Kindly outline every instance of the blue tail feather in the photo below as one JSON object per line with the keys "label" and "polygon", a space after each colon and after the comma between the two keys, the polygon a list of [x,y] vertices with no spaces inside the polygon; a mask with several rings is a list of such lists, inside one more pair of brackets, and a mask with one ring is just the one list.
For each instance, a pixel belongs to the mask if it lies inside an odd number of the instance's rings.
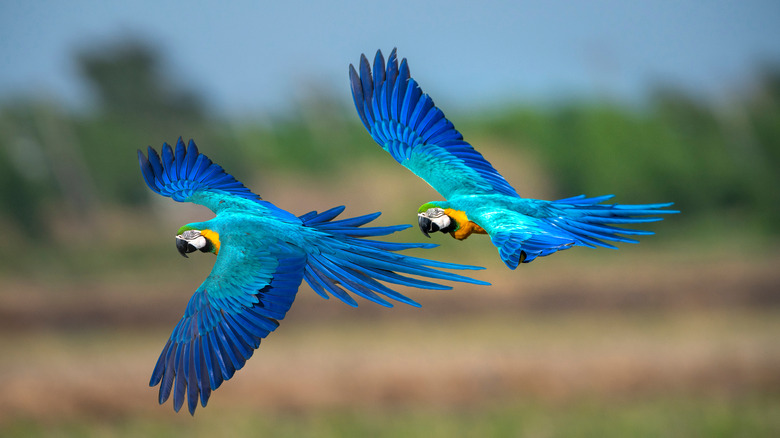
{"label": "blue tail feather", "polygon": [[370,267],[354,263],[347,260],[342,260],[342,264],[357,271],[363,272],[368,276],[374,279],[381,280],[390,283],[406,286],[434,290],[447,290],[452,289],[452,287],[410,277],[403,276],[387,269],[382,269],[378,267]]}
{"label": "blue tail feather", "polygon": [[490,284],[439,269],[475,270],[483,268],[436,261],[399,254],[393,251],[415,248],[429,248],[436,245],[417,243],[395,243],[370,240],[365,237],[384,236],[409,227],[409,225],[361,227],[377,218],[380,213],[333,221],[345,208],[338,207],[321,213],[310,212],[298,217],[305,226],[316,228],[328,234],[327,241],[323,242],[319,254],[311,254],[303,277],[316,293],[325,298],[331,294],[352,306],[357,306],[357,302],[348,293],[352,293],[384,306],[393,307],[385,298],[414,306],[420,306],[415,301],[383,285],[379,281],[406,286],[430,289],[449,289],[449,286],[406,276],[411,275],[432,279],[466,282],[485,285]]}
{"label": "blue tail feather", "polygon": [[[576,245],[589,246],[600,246],[614,249],[618,248],[606,242],[640,243],[638,240],[625,237],[620,235],[653,235],[652,231],[615,227],[607,224],[623,224],[644,223],[658,221],[664,219],[656,215],[680,213],[676,210],[666,210],[672,203],[636,204],[599,204],[613,197],[613,195],[608,195],[590,198],[581,195],[576,197],[554,201],[550,204],[562,212],[558,217],[547,221],[550,225],[564,231],[574,239]],[[651,215],[656,217],[640,217]]]}
{"label": "blue tail feather", "polygon": [[610,195],[587,198],[584,194],[555,201],[533,201],[545,206],[551,212],[550,216],[538,218],[534,225],[538,229],[529,233],[528,228],[508,229],[490,236],[502,259],[511,269],[515,269],[519,263],[529,263],[537,258],[576,246],[582,246],[591,248],[600,247],[619,249],[608,242],[639,243],[639,241],[625,236],[641,236],[654,235],[652,231],[617,227],[613,225],[648,223],[663,220],[658,215],[679,213],[679,211],[666,209],[674,203],[636,204],[600,204],[614,197]]}
{"label": "blue tail feather", "polygon": [[327,292],[329,292],[345,303],[353,307],[357,307],[358,305],[356,301],[348,294],[339,287],[332,279],[333,275],[326,270],[322,270],[315,267],[316,263],[309,263],[307,267],[304,277],[308,284],[322,296],[327,296]]}

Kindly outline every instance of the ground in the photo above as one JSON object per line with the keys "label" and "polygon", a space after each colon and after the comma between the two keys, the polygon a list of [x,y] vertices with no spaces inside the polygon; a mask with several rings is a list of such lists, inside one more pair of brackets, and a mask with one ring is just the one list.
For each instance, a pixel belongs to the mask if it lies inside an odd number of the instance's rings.
{"label": "ground", "polygon": [[635,247],[592,259],[585,253],[558,256],[510,271],[497,260],[475,276],[493,282],[493,287],[457,285],[453,291],[405,291],[424,305],[419,309],[401,305],[389,310],[365,301],[355,310],[333,299],[325,302],[306,287],[277,332],[271,335],[237,375],[212,394],[208,408],[198,408],[194,419],[183,411],[175,415],[170,403],[158,406],[156,389],[148,388],[149,375],[160,351],[201,277],[191,279],[190,265],[179,274],[87,276],[65,284],[55,282],[56,276],[37,281],[8,275],[0,303],[0,427],[0,435],[112,436],[165,435],[177,432],[201,437],[221,430],[303,436],[485,436],[776,436],[780,431],[780,347],[776,336],[780,331],[780,254],[769,252],[757,257],[744,258],[713,254],[700,258],[652,246],[638,254]]}

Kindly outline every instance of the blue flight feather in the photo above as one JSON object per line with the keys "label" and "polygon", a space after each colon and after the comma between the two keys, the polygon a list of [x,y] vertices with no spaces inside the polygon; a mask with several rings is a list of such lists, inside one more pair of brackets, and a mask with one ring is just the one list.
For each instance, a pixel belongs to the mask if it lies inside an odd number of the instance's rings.
{"label": "blue flight feather", "polygon": [[[431,98],[421,92],[415,81],[410,78],[408,64],[405,58],[401,63],[400,74],[395,49],[391,53],[386,66],[381,51],[377,52],[374,63],[373,74],[365,56],[361,56],[360,74],[350,65],[350,79],[353,99],[361,120],[377,142],[390,153],[400,163],[425,180],[435,189],[448,198],[459,193],[494,192],[517,197],[516,192],[485,159],[466,142],[462,142],[455,148],[444,143],[447,139],[462,140],[462,136],[435,106]],[[450,180],[460,175],[459,182],[472,180],[474,184],[452,185]],[[440,157],[435,166],[430,165],[432,157]],[[373,108],[373,115],[368,113],[368,108]]]}

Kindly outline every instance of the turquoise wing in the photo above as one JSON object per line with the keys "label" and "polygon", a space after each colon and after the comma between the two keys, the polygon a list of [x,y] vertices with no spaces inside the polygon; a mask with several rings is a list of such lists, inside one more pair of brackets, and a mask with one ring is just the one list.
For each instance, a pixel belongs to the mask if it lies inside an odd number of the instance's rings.
{"label": "turquoise wing", "polygon": [[177,141],[175,152],[171,146],[164,142],[160,155],[153,147],[148,147],[147,158],[139,149],[138,154],[140,167],[145,181],[151,190],[163,196],[169,197],[179,202],[191,202],[205,206],[217,213],[223,209],[235,207],[253,209],[259,208],[275,216],[296,222],[300,222],[295,216],[263,200],[228,173],[219,165],[213,162],[205,155],[200,152],[192,139],[186,147],[181,137]]}
{"label": "turquoise wing", "polygon": [[302,251],[294,252],[283,242],[272,243],[251,239],[246,245],[223,245],[212,272],[191,298],[183,316],[162,351],[151,376],[150,386],[159,385],[159,403],[163,403],[173,394],[174,410],[179,411],[186,397],[189,411],[193,415],[199,398],[202,406],[206,406],[211,393],[243,366],[267,335],[275,330],[292,305],[305,272],[306,256]]}
{"label": "turquoise wing", "polygon": [[480,153],[467,143],[429,96],[423,93],[415,80],[411,78],[407,60],[403,59],[399,68],[395,48],[389,56],[387,66],[381,51],[377,51],[374,62],[373,73],[365,55],[361,55],[359,72],[350,64],[350,80],[354,102],[361,120],[374,139],[400,163],[424,180],[447,199],[461,195],[486,194],[501,194],[519,198],[517,193]]}

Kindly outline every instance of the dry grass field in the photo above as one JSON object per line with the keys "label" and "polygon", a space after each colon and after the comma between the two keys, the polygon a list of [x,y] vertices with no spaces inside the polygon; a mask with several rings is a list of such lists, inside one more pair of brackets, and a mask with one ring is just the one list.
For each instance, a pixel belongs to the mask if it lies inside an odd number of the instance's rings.
{"label": "dry grass field", "polygon": [[649,245],[644,251],[628,250],[591,257],[587,251],[554,257],[513,272],[487,259],[488,270],[474,275],[492,281],[493,287],[457,286],[451,291],[406,291],[424,306],[387,309],[366,302],[354,310],[333,299],[325,302],[304,285],[290,314],[237,375],[213,394],[208,407],[191,417],[186,412],[174,413],[170,403],[158,406],[156,390],[147,387],[151,367],[198,280],[187,277],[190,269],[206,271],[211,260],[198,261],[175,273],[150,270],[143,276],[137,271],[83,277],[60,283],[56,272],[36,278],[7,275],[0,304],[0,436],[205,436],[220,433],[257,436],[776,436],[780,431],[780,342],[780,254],[768,250],[759,256],[715,254],[696,258],[683,249]]}

